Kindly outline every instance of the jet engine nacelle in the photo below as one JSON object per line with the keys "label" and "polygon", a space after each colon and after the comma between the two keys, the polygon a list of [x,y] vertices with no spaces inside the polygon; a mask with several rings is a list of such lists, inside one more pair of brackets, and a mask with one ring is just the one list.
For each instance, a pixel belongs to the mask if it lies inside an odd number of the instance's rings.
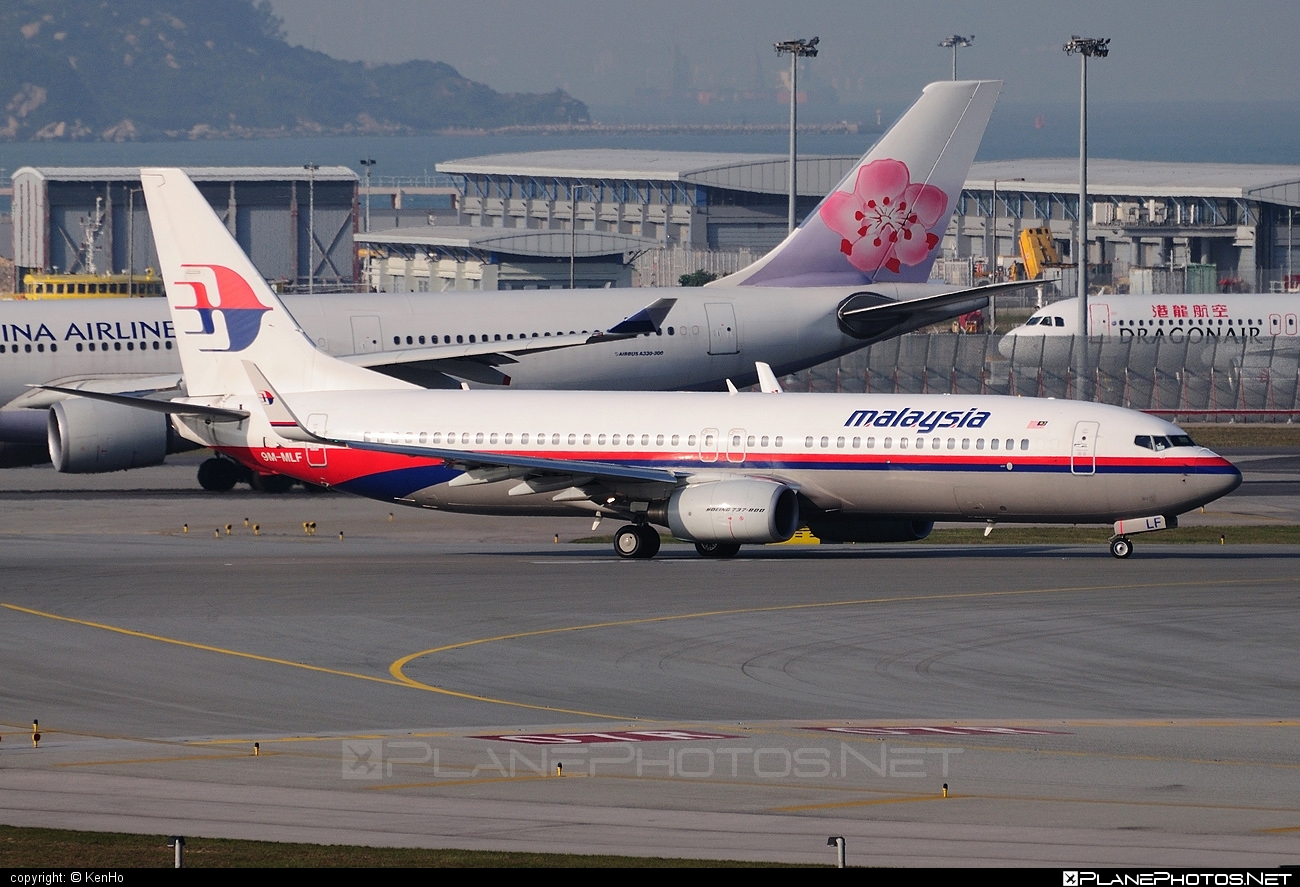
{"label": "jet engine nacelle", "polygon": [[757,543],[783,542],[791,538],[800,526],[797,493],[793,488],[777,482],[755,479],[735,479],[696,484],[677,489],[652,517],[657,522],[666,524],[675,537],[694,542]]}
{"label": "jet engine nacelle", "polygon": [[56,470],[67,473],[99,473],[161,464],[168,452],[171,433],[166,415],[86,398],[71,398],[53,403],[48,416],[48,444],[50,456]]}
{"label": "jet engine nacelle", "polygon": [[823,542],[870,542],[881,543],[918,541],[927,537],[933,529],[934,521],[884,520],[842,516],[823,516],[808,520],[809,531]]}

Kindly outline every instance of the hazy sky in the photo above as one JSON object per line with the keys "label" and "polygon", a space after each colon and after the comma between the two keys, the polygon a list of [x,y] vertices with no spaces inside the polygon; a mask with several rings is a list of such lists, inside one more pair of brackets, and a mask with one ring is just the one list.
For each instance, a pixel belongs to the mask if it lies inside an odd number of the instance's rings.
{"label": "hazy sky", "polygon": [[1300,79],[1293,76],[1300,7],[1294,0],[1092,0],[1088,2],[919,0],[896,2],[657,0],[635,3],[558,0],[534,4],[513,0],[367,0],[272,0],[273,8],[285,21],[290,41],[345,59],[384,62],[424,59],[448,62],[468,77],[502,91],[547,91],[559,87],[591,105],[619,105],[641,87],[664,89],[671,85],[675,46],[691,60],[693,86],[702,89],[753,86],[756,76],[773,85],[784,66],[772,49],[773,41],[819,35],[821,55],[811,63],[817,77],[834,87],[842,103],[861,104],[909,102],[926,82],[950,77],[951,55],[936,45],[946,34],[976,34],[974,46],[959,53],[960,75],[1005,80],[1004,103],[1073,102],[1078,98],[1078,61],[1060,48],[1072,34],[1112,38],[1110,58],[1089,63],[1090,97],[1099,101],[1300,100]]}

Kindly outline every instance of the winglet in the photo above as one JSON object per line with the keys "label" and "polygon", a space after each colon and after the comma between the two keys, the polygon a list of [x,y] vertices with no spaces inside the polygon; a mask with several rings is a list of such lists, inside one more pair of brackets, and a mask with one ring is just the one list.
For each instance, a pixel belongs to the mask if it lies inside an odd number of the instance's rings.
{"label": "winglet", "polygon": [[755,364],[759,380],[760,389],[762,393],[771,394],[783,393],[783,389],[776,377],[769,364],[760,361]]}
{"label": "winglet", "polygon": [[321,439],[307,431],[264,375],[252,361],[242,361],[245,370],[261,402],[269,423],[278,435],[287,440],[302,442],[320,443]]}
{"label": "winglet", "polygon": [[609,335],[636,335],[646,333],[657,333],[660,329],[662,323],[678,299],[672,298],[660,298],[608,330]]}

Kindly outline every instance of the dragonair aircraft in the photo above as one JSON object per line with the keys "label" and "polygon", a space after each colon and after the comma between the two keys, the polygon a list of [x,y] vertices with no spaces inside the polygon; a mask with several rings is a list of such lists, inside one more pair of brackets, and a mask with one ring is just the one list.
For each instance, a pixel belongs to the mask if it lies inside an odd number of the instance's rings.
{"label": "dragonair aircraft", "polygon": [[[781,393],[769,368],[756,367],[763,393],[548,392],[503,390],[429,390],[331,357],[319,350],[265,283],[191,183],[176,169],[146,169],[142,175],[189,396],[168,401],[136,401],[134,405],[170,414],[180,434],[251,466],[267,466],[306,481],[410,506],[494,514],[590,514],[623,519],[614,547],[623,558],[651,558],[659,547],[658,524],[706,556],[733,556],[742,544],[783,542],[804,525],[829,542],[923,538],[937,519],[981,521],[1115,522],[1111,551],[1121,558],[1131,554],[1130,533],[1176,525],[1176,516],[1232,491],[1242,480],[1236,468],[1163,420],[1108,405],[1024,398]],[[133,399],[98,392],[89,397],[130,406]]]}
{"label": "dragonair aircraft", "polygon": [[[1255,340],[1265,337],[1300,338],[1300,309],[1293,294],[1258,294],[1216,294],[1106,295],[1090,296],[1088,300],[1088,336],[1156,343],[1163,338],[1175,343],[1205,343]],[[1010,330],[998,345],[1004,356],[1012,357],[1017,337],[1071,337],[1078,333],[1078,298],[1059,300],[1035,311],[1025,323]]]}
{"label": "dragonair aircraft", "polygon": [[[318,347],[345,360],[427,388],[459,387],[461,382],[517,388],[653,390],[721,390],[728,378],[743,386],[756,381],[755,362],[767,362],[778,375],[801,370],[878,341],[984,306],[996,286],[962,290],[925,282],[1000,89],[998,82],[933,83],[796,231],[754,265],[702,288],[292,297],[284,300],[296,321]],[[182,392],[166,306],[133,300],[96,300],[90,303],[0,305],[0,443],[44,443],[60,471],[104,471],[156,463],[175,446],[163,422],[142,425],[137,416],[51,390],[23,393],[26,383],[168,398]],[[194,281],[195,317],[214,333],[221,317],[252,310],[244,325],[224,328],[238,345],[258,327],[256,310],[228,303],[234,295],[213,283]],[[210,489],[234,484],[231,462],[206,462],[199,480]]]}

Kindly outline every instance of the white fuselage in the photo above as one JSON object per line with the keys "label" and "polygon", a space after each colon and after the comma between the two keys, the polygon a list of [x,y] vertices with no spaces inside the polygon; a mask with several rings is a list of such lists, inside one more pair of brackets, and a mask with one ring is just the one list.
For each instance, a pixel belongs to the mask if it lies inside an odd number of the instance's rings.
{"label": "white fuselage", "polygon": [[[1172,294],[1168,295],[1113,295],[1088,297],[1088,335],[1145,341],[1199,342],[1228,341],[1266,337],[1300,337],[1300,296],[1281,294]],[[1006,336],[1072,336],[1078,333],[1078,298],[1059,301],[1038,310],[1024,324],[1009,331]]]}
{"label": "white fuselage", "polygon": [[[539,392],[410,390],[310,392],[289,395],[287,403],[316,433],[335,439],[669,469],[691,484],[732,477],[761,478],[791,484],[821,512],[896,518],[996,521],[1101,522],[1151,515],[1176,515],[1223,495],[1240,484],[1240,473],[1222,458],[1191,443],[1177,427],[1157,418],[1106,405],[1028,398],[887,395]],[[494,482],[466,484],[443,460],[333,446],[313,447],[280,439],[250,395],[233,395],[211,403],[251,412],[250,420],[237,424],[183,420],[190,435],[248,464],[363,495],[414,506],[498,514],[552,514],[594,509],[601,498],[585,484],[581,502],[557,500],[555,491],[520,494],[521,471]],[[1157,451],[1149,441],[1170,438],[1187,442]],[[610,488],[625,499],[636,494]]]}
{"label": "white fuselage", "polygon": [[[768,362],[778,374],[797,371],[861,347],[861,342],[838,328],[836,306],[859,288],[775,288],[745,287],[414,294],[359,294],[284,297],[286,306],[320,349],[337,356],[377,351],[396,353],[437,344],[490,340],[505,347],[518,338],[606,330],[662,295],[677,299],[659,333],[579,347],[525,354],[499,367],[513,388],[657,390],[682,389],[719,390],[728,378],[742,385],[755,381],[754,361]],[[164,299],[101,299],[57,302],[17,301],[0,303],[0,406],[23,394],[29,385],[64,379],[180,373],[180,361],[174,349],[175,332]],[[896,299],[943,292],[944,286],[888,284],[869,289]]]}

